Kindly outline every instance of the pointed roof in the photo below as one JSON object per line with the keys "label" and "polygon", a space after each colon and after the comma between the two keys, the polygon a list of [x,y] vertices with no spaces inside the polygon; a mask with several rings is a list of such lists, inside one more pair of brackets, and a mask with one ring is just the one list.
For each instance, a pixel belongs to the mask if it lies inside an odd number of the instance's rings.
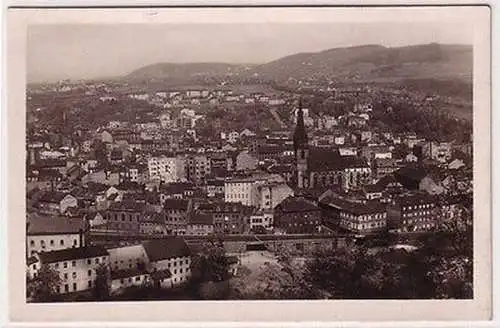
{"label": "pointed roof", "polygon": [[302,101],[300,99],[299,105],[299,109],[297,115],[297,122],[293,138],[294,149],[296,150],[301,146],[306,146],[308,143],[308,139],[307,134],[305,129],[303,113],[302,105]]}

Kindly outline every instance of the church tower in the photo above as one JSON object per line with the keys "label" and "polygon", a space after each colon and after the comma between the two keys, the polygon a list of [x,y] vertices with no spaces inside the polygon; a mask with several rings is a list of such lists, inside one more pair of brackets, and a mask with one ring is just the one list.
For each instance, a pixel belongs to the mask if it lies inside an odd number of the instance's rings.
{"label": "church tower", "polygon": [[295,156],[297,173],[297,188],[308,188],[307,169],[308,169],[307,164],[309,153],[308,141],[307,134],[305,129],[303,113],[302,107],[302,103],[300,100],[297,116],[297,122],[293,138]]}

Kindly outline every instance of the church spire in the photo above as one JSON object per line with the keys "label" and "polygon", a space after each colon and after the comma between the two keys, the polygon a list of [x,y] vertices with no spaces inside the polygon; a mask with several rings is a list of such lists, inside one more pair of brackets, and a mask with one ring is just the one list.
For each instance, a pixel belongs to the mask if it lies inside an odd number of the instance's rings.
{"label": "church spire", "polygon": [[299,108],[297,114],[297,121],[295,130],[293,138],[295,152],[298,148],[303,148],[305,145],[307,148],[308,140],[307,133],[306,133],[303,114],[302,104],[302,100],[300,98],[299,103]]}

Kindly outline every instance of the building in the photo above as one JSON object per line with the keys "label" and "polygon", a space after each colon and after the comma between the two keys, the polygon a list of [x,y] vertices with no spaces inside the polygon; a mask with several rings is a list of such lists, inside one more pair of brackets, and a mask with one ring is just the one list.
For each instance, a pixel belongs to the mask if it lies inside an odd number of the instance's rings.
{"label": "building", "polygon": [[203,154],[190,154],[186,156],[186,176],[187,180],[192,182],[196,184],[201,184],[205,182],[205,177],[211,173],[211,159],[207,156]]}
{"label": "building", "polygon": [[311,148],[308,143],[308,138],[305,128],[302,110],[299,109],[297,123],[293,138],[296,170],[296,177],[295,181],[298,188],[305,188],[326,187],[336,185],[341,185],[346,189],[356,188],[368,183],[371,181],[371,168],[365,160],[354,156],[344,156],[337,150],[321,148]]}
{"label": "building", "polygon": [[109,257],[109,265],[111,272],[130,269],[140,269],[147,266],[149,260],[142,244],[137,244],[135,245],[131,245],[112,248],[108,249]]}
{"label": "building", "polygon": [[217,201],[209,203],[202,204],[198,207],[198,211],[211,215],[213,217],[214,231],[215,234],[242,234],[248,230],[248,224],[250,217],[255,211],[254,207],[246,206],[240,203],[232,203],[221,201]]}
{"label": "building", "polygon": [[226,180],[224,184],[224,196],[225,202],[234,203],[240,203],[247,206],[251,206],[253,203],[254,186],[255,180],[251,177],[244,177],[240,178],[234,178]]}
{"label": "building", "polygon": [[207,195],[207,197],[211,198],[213,197],[220,198],[224,198],[225,192],[225,184],[224,180],[218,179],[208,179],[206,183]]}
{"label": "building", "polygon": [[35,256],[40,262],[32,265],[48,265],[58,273],[61,279],[61,284],[58,288],[58,292],[62,294],[85,291],[91,289],[95,286],[97,275],[97,270],[100,265],[109,265],[109,255],[107,250],[101,246],[86,246],[84,247],[63,249],[48,252],[36,253]]}
{"label": "building", "polygon": [[166,237],[168,238],[149,240],[142,243],[149,260],[151,280],[156,287],[169,288],[187,282],[191,276],[191,271],[190,267],[191,261],[191,252],[188,246],[182,238],[178,237]]}
{"label": "building", "polygon": [[192,210],[192,201],[184,199],[166,199],[164,203],[164,210],[166,215],[165,219],[167,227],[167,234],[182,235],[186,234],[187,227],[190,213]]}
{"label": "building", "polygon": [[392,200],[387,209],[388,215],[388,224],[389,230],[400,233],[433,231],[437,225],[439,217],[439,213],[437,209],[437,203],[435,197],[420,193],[409,194],[401,195]]}
{"label": "building", "polygon": [[238,171],[242,171],[255,170],[258,166],[259,160],[255,157],[251,155],[248,151],[242,151],[237,155],[236,160],[236,170]]}
{"label": "building", "polygon": [[200,212],[195,212],[190,216],[186,231],[186,235],[192,235],[201,236],[212,235],[214,232],[213,216],[209,214]]}
{"label": "building", "polygon": [[106,224],[106,228],[109,230],[113,230],[124,231],[132,233],[138,233],[140,224],[141,217],[145,214],[145,204],[140,202],[132,201],[124,201],[118,202],[111,203],[105,214],[107,223]]}
{"label": "building", "polygon": [[387,224],[387,214],[385,205],[376,201],[350,201],[342,199],[329,199],[328,205],[337,209],[339,218],[339,226],[344,229],[358,235],[363,235],[377,233],[386,230]]}
{"label": "building", "polygon": [[119,270],[111,271],[110,276],[111,283],[110,288],[110,295],[117,295],[123,293],[127,288],[134,287],[142,287],[147,285],[151,282],[151,278],[149,273],[143,268],[133,268],[129,269],[123,269]]}
{"label": "building", "polygon": [[274,209],[278,205],[284,200],[289,197],[294,195],[294,191],[285,183],[281,182],[270,182],[268,183],[258,184],[255,186],[256,192],[256,201],[251,205],[261,209]]}
{"label": "building", "polygon": [[78,202],[76,198],[69,194],[62,192],[52,191],[48,191],[40,198],[37,205],[41,213],[57,215],[58,214],[64,214],[68,208],[74,207],[78,207]]}
{"label": "building", "polygon": [[167,231],[165,219],[165,214],[161,213],[154,212],[150,213],[146,213],[144,216],[140,217],[139,227],[139,231],[141,234],[156,235],[163,235],[167,234]]}
{"label": "building", "polygon": [[185,178],[185,165],[184,158],[177,156],[170,157],[164,156],[159,157],[152,157],[148,159],[148,170],[150,179],[159,179],[161,182],[168,183],[183,181]]}
{"label": "building", "polygon": [[273,210],[262,210],[250,216],[250,223],[249,225],[250,231],[256,232],[261,231],[268,231],[273,229],[274,223],[274,217]]}
{"label": "building", "polygon": [[452,144],[448,142],[443,142],[439,143],[430,141],[432,142],[425,143],[422,150],[425,157],[439,162],[444,163],[448,162],[452,157]]}
{"label": "building", "polygon": [[86,238],[87,226],[85,222],[82,218],[50,217],[37,217],[28,220],[27,225],[26,246],[27,256],[34,256],[35,253],[46,252],[70,248],[76,248],[86,246]]}
{"label": "building", "polygon": [[322,223],[320,208],[312,202],[300,197],[289,197],[282,202],[282,203],[275,207],[274,212],[274,228],[275,232],[279,232],[287,234],[311,234],[320,232]]}

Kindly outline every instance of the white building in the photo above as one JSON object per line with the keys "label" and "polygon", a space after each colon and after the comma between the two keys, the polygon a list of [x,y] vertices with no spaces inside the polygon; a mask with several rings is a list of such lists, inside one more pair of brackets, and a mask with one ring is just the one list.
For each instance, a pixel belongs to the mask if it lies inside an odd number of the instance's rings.
{"label": "white building", "polygon": [[148,170],[150,179],[157,179],[166,183],[170,183],[179,181],[183,180],[184,174],[184,160],[179,157],[170,157],[163,156],[159,157],[152,157],[148,159]]}
{"label": "white building", "polygon": [[[64,249],[41,253],[37,253],[35,256],[38,262],[31,264],[39,269],[42,265],[48,265],[59,274],[61,281],[58,291],[61,294],[84,291],[94,288],[97,276],[96,271],[102,264],[107,266],[109,262],[109,255],[106,249],[101,246],[87,246],[85,247]],[[35,269],[32,274],[37,274]]]}
{"label": "white building", "polygon": [[38,217],[28,220],[27,226],[26,247],[28,257],[33,256],[37,253],[59,250],[69,248],[76,248],[85,246],[86,242],[85,237],[85,221],[81,218],[53,217]]}
{"label": "white building", "polygon": [[170,238],[149,240],[143,243],[144,248],[149,260],[151,279],[157,287],[168,288],[187,282],[191,276],[191,271],[190,267],[191,261],[191,252],[188,246],[182,237],[172,237]]}

